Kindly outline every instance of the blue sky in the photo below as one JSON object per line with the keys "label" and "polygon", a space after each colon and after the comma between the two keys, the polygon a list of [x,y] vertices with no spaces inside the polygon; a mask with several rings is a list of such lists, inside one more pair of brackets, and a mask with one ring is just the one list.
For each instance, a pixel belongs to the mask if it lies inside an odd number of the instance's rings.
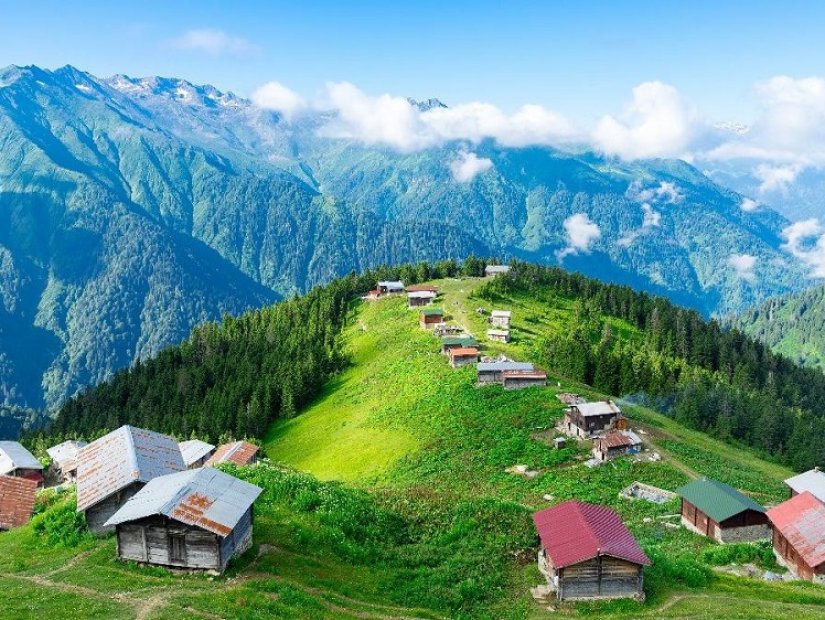
{"label": "blue sky", "polygon": [[[602,114],[619,112],[636,84],[652,80],[666,81],[715,120],[748,120],[754,113],[753,84],[777,75],[800,77],[821,74],[825,65],[825,47],[821,40],[825,19],[825,3],[775,2],[527,2],[417,2],[243,2],[3,2],[0,24],[0,64],[36,64],[52,68],[69,63],[103,76],[121,72],[136,76],[156,74],[183,77],[247,95],[263,82],[275,80],[310,98],[330,81],[350,81],[369,94],[389,93],[420,98],[436,95],[449,104],[484,100],[511,112],[524,103],[538,103],[587,124]],[[179,40],[190,30],[219,30],[226,38],[222,50],[184,49]]]}

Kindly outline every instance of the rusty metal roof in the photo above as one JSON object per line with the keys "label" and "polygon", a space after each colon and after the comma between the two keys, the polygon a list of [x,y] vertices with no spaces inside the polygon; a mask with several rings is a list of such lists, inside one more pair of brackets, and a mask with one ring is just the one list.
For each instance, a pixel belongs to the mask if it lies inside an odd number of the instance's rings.
{"label": "rusty metal roof", "polygon": [[641,440],[635,433],[627,431],[620,431],[616,430],[607,433],[596,439],[596,442],[608,448],[629,447],[641,444]]}
{"label": "rusty metal roof", "polygon": [[521,378],[528,379],[547,379],[547,372],[536,368],[532,370],[507,370],[502,372],[502,377],[505,379],[517,379]]}
{"label": "rusty metal roof", "polygon": [[78,456],[77,495],[77,511],[83,511],[136,482],[147,482],[159,476],[182,471],[186,469],[178,444],[173,438],[159,433],[126,425],[93,442],[81,450]]}
{"label": "rusty metal roof", "polygon": [[12,472],[17,469],[31,469],[42,470],[42,466],[38,460],[24,447],[19,442],[13,441],[0,441],[0,475],[7,474]]}
{"label": "rusty metal roof", "polygon": [[815,568],[825,562],[825,507],[810,491],[805,491],[767,511],[768,518],[810,568]]}
{"label": "rusty metal roof", "polygon": [[64,469],[68,466],[71,468],[75,462],[80,450],[89,444],[86,441],[68,440],[47,449],[47,452],[51,459],[60,467]]}
{"label": "rusty metal roof", "polygon": [[263,489],[213,468],[199,468],[155,478],[129,500],[106,522],[107,527],[156,515],[162,515],[180,522],[204,529],[222,537],[229,535],[240,520],[261,493]]}
{"label": "rusty metal roof", "polygon": [[222,463],[230,462],[239,465],[246,465],[252,462],[259,448],[253,444],[243,441],[237,441],[221,445],[213,456],[206,462],[206,466],[213,466]]}
{"label": "rusty metal roof", "polygon": [[9,529],[26,524],[31,518],[34,507],[37,482],[29,479],[1,475],[0,480],[0,529]]}
{"label": "rusty metal roof", "polygon": [[179,443],[179,448],[185,464],[188,467],[205,457],[211,455],[216,446],[201,440],[195,439],[184,441]]}

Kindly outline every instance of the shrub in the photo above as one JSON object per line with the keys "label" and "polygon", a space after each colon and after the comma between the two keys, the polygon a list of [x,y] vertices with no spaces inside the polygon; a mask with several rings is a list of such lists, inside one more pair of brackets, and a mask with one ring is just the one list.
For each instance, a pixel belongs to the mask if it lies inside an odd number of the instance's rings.
{"label": "shrub", "polygon": [[59,548],[70,548],[94,539],[86,527],[85,515],[76,511],[76,499],[74,494],[56,494],[55,498],[40,512],[34,516],[31,522],[32,530],[41,543],[48,546]]}

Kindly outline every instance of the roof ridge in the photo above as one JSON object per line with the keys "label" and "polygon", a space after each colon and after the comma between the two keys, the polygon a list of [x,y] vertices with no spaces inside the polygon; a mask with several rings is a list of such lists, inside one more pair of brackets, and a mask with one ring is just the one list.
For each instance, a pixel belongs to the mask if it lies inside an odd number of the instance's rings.
{"label": "roof ridge", "polygon": [[141,479],[141,474],[137,458],[137,453],[133,433],[133,426],[126,424],[123,428],[127,436],[128,452],[130,461],[133,466],[132,471],[132,479],[137,480]]}
{"label": "roof ridge", "polygon": [[576,512],[579,519],[587,532],[589,537],[596,548],[597,556],[600,549],[601,542],[595,534],[593,530],[592,525],[589,520],[585,517],[584,508],[590,505],[580,500],[576,499],[574,501],[577,508]]}

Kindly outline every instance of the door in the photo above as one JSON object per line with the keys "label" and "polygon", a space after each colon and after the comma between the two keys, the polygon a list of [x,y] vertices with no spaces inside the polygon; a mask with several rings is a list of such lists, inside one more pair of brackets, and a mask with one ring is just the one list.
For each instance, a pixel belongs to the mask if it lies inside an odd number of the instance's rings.
{"label": "door", "polygon": [[169,534],[170,562],[176,564],[186,564],[186,556],[185,537],[181,534]]}

